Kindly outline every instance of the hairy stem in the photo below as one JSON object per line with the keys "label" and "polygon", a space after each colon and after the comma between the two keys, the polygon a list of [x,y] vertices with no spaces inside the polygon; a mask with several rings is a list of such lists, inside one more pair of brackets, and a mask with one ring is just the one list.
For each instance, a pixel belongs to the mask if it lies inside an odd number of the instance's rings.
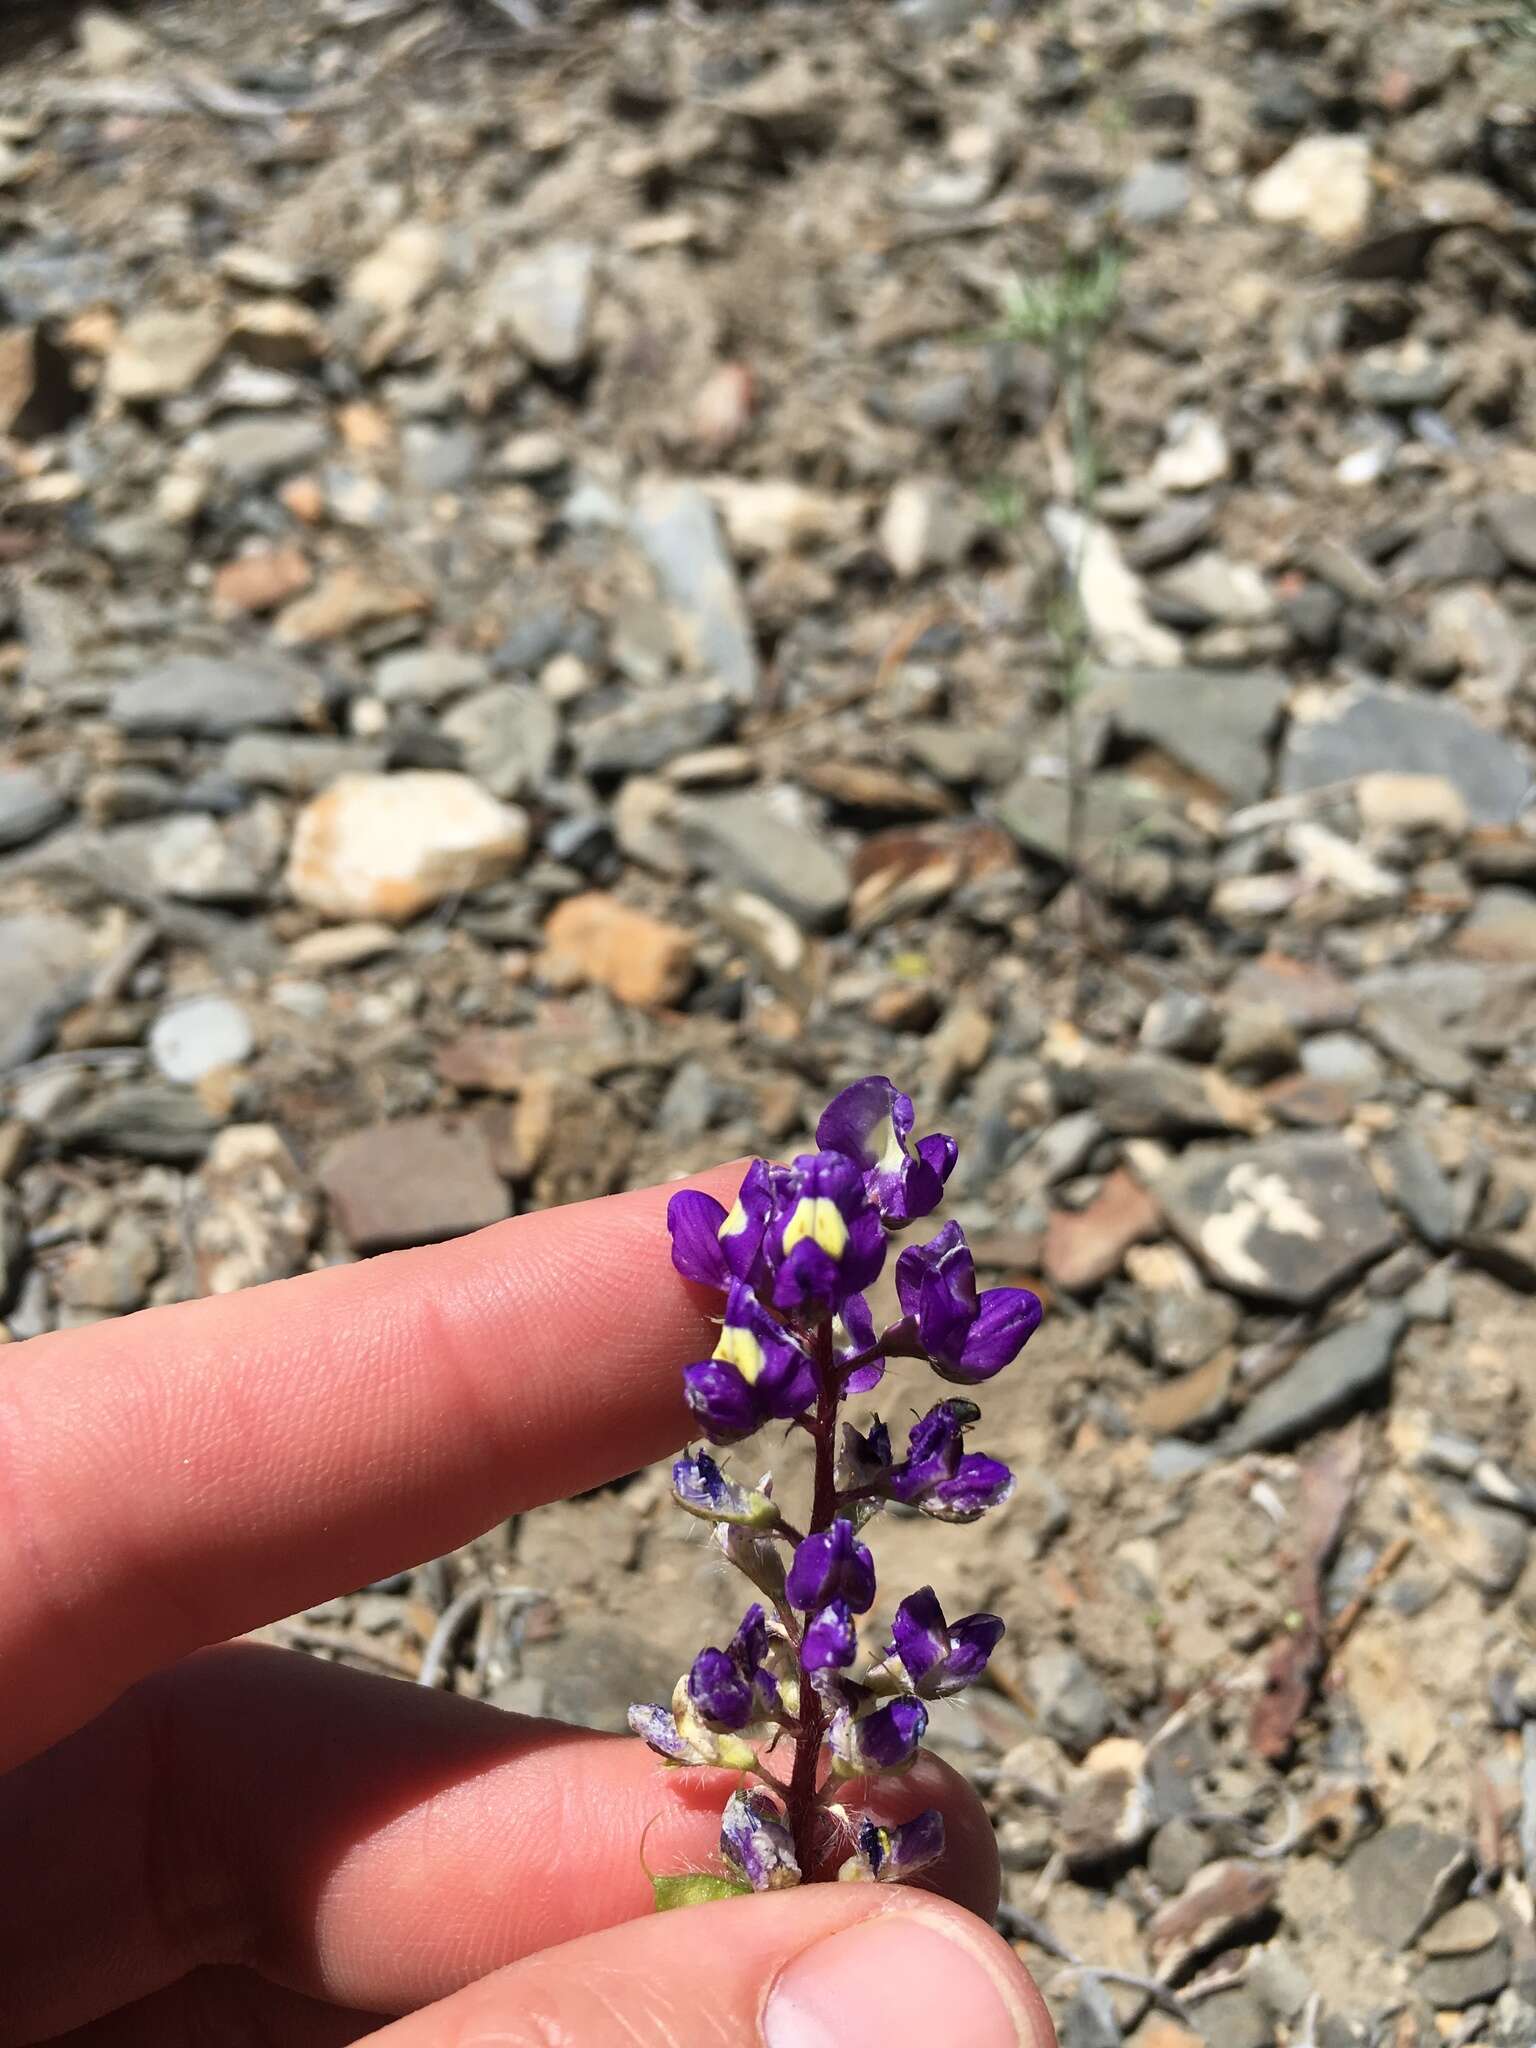
{"label": "hairy stem", "polygon": [[[793,1768],[785,1805],[803,1878],[810,1882],[814,1866],[819,1765],[827,1721],[821,1697],[802,1665],[800,1687],[800,1717]],[[813,1502],[809,1525],[811,1534],[830,1528],[838,1505],[835,1470],[838,1383],[834,1365],[831,1322],[827,1319],[816,1332],[815,1351],[819,1391],[814,1419],[809,1426],[815,1447]]]}

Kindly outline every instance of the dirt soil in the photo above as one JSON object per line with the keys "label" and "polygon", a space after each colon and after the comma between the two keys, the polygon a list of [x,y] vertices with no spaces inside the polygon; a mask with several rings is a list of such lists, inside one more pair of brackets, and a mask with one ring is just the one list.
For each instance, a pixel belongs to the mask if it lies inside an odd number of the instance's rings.
{"label": "dirt soil", "polygon": [[[889,1517],[881,1574],[1008,1618],[993,1684],[934,1728],[989,1801],[1007,1870],[1003,1928],[1045,1983],[1067,2048],[1395,2048],[1536,2042],[1536,1347],[1536,9],[1520,0],[895,0],[641,8],[609,0],[179,0],[121,11],[12,6],[0,51],[0,1337],[28,1338],[808,1142],[820,1104],[854,1075],[888,1071],[963,1148],[952,1196],[988,1281],[1038,1285],[1050,1314],[1022,1364],[991,1391],[979,1440],[1020,1469],[1015,1502],[973,1531]],[[274,1641],[608,1729],[735,1621],[740,1598],[654,1468],[271,1628]]]}

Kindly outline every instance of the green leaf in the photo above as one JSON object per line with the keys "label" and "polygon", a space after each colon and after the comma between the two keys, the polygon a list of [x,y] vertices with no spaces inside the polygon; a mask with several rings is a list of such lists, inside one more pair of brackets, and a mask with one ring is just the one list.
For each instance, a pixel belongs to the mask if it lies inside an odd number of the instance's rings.
{"label": "green leaf", "polygon": [[695,1904],[751,1894],[752,1887],[743,1880],[700,1873],[671,1876],[652,1876],[650,1880],[658,1913]]}

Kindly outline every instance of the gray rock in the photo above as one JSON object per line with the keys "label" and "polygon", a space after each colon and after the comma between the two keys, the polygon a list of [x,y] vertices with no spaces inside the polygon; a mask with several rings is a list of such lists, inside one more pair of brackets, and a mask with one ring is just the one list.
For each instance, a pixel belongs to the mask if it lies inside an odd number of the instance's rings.
{"label": "gray rock", "polygon": [[1468,1843],[1415,1821],[1392,1825],[1366,1840],[1351,1854],[1347,1866],[1361,1928],[1372,1939],[1392,1950],[1405,1949],[1428,1924],[1464,1894],[1475,1870]]}
{"label": "gray rock", "polygon": [[385,767],[388,752],[382,745],[315,735],[293,735],[269,732],[247,732],[230,741],[222,758],[221,773],[227,780],[239,786],[274,789],[305,798],[315,794],[343,775],[377,773]]}
{"label": "gray rock", "polygon": [[1115,1718],[1113,1704],[1096,1676],[1076,1649],[1057,1644],[1040,1649],[1029,1658],[1026,1670],[1026,1684],[1042,1725],[1055,1741],[1075,1755],[1082,1756],[1113,1729]]}
{"label": "gray rock", "polygon": [[1292,2022],[1302,2015],[1313,1989],[1310,1978],[1293,1950],[1283,1941],[1275,1939],[1253,1953],[1248,1972],[1248,1985],[1268,2013],[1278,2021]]}
{"label": "gray rock", "polygon": [[60,1121],[54,1134],[62,1149],[114,1154],[175,1165],[201,1159],[219,1125],[195,1095],[179,1088],[146,1083],[126,1086],[92,1100]]}
{"label": "gray rock", "polygon": [[1478,1953],[1430,1960],[1418,1971],[1413,1984],[1420,1997],[1437,2010],[1449,2009],[1460,2010],[1495,1999],[1508,1985],[1513,1965],[1508,1940],[1502,1937]]}
{"label": "gray rock", "polygon": [[1301,1070],[1310,1078],[1347,1089],[1364,1099],[1373,1096],[1381,1090],[1385,1077],[1380,1060],[1371,1046],[1352,1032],[1333,1030],[1319,1033],[1303,1042],[1300,1053]]}
{"label": "gray rock", "polygon": [[1447,1249],[1456,1235],[1456,1202],[1454,1190],[1424,1136],[1406,1123],[1387,1135],[1377,1150],[1389,1177],[1392,1197],[1407,1216],[1419,1236],[1435,1249]]}
{"label": "gray rock", "polygon": [[665,766],[678,757],[729,736],[737,719],[737,701],[713,683],[702,686],[690,683],[645,691],[618,708],[585,721],[573,730],[573,745],[578,765],[588,774],[603,777],[648,773]]}
{"label": "gray rock", "polygon": [[68,806],[39,776],[27,769],[0,770],[0,853],[27,844],[43,835],[65,816]]}
{"label": "gray rock", "polygon": [[1129,225],[1146,226],[1157,225],[1179,218],[1188,206],[1193,187],[1192,176],[1184,164],[1173,161],[1156,160],[1136,167],[1120,188],[1117,205],[1121,220]]}
{"label": "gray rock", "polygon": [[198,655],[176,656],[113,690],[107,710],[111,721],[133,736],[183,735],[204,738],[224,738],[252,727],[286,728],[299,724],[321,695],[315,682],[301,670],[247,658],[224,660]]}
{"label": "gray rock", "polygon": [[486,311],[534,363],[555,375],[567,376],[580,369],[590,350],[596,255],[592,244],[557,241],[509,260],[490,280],[485,295]]}
{"label": "gray rock", "polygon": [[1155,998],[1144,1013],[1138,1034],[1140,1044],[1150,1052],[1180,1056],[1202,1061],[1213,1055],[1220,1040],[1222,1028],[1220,1013],[1209,999],[1195,991],[1170,990]]}
{"label": "gray rock", "polygon": [[1526,1520],[1518,1513],[1476,1500],[1457,1486],[1446,1484],[1435,1489],[1447,1521],[1445,1546],[1458,1571],[1489,1598],[1498,1599],[1511,1591],[1523,1572],[1531,1534]]}
{"label": "gray rock", "polygon": [[1447,777],[1460,790],[1474,824],[1508,823],[1514,818],[1536,778],[1536,766],[1522,746],[1477,724],[1457,703],[1383,686],[1357,682],[1332,696],[1323,715],[1291,721],[1282,751],[1279,782],[1284,794],[1316,788],[1381,770],[1432,774]]}
{"label": "gray rock", "polygon": [[377,664],[372,679],[375,692],[385,703],[413,703],[435,705],[484,686],[489,681],[489,670],[483,657],[446,647],[429,647],[390,653]]}
{"label": "gray rock", "polygon": [[1088,1977],[1079,1980],[1078,1986],[1061,2010],[1059,2030],[1060,2048],[1122,2048],[1124,2037],[1118,2022],[1115,2006],[1108,1987],[1099,1979]]}
{"label": "gray rock", "polygon": [[1397,557],[1392,566],[1393,588],[1404,591],[1462,583],[1496,581],[1504,569],[1504,554],[1496,542],[1480,524],[1466,521],[1453,521],[1431,527]]}
{"label": "gray rock", "polygon": [[732,561],[726,551],[713,506],[701,487],[687,481],[653,480],[640,486],[631,518],[631,533],[654,570],[660,589],[678,615],[681,629],[699,667],[717,679],[735,702],[749,705],[755,698],[758,682],[758,661],[750,624]]}
{"label": "gray rock", "polygon": [[1435,407],[1442,403],[1459,382],[1460,368],[1451,358],[1429,349],[1415,338],[1404,344],[1388,344],[1367,350],[1350,365],[1345,382],[1351,396],[1364,405],[1404,411],[1419,407]]}
{"label": "gray rock", "polygon": [[1148,1870],[1154,1881],[1167,1896],[1176,1897],[1211,1857],[1214,1847],[1212,1830],[1198,1826],[1185,1817],[1174,1817],[1156,1830],[1148,1849]]}
{"label": "gray rock", "polygon": [[480,691],[457,704],[441,721],[440,732],[458,746],[464,770],[502,800],[537,793],[551,773],[561,742],[561,723],[556,709],[534,688],[505,683]]}
{"label": "gray rock", "polygon": [[1089,1070],[1094,1111],[1107,1130],[1118,1135],[1187,1135],[1234,1129],[1231,1118],[1230,1085],[1220,1086],[1209,1071],[1157,1053],[1139,1053],[1102,1062]]}
{"label": "gray rock", "polygon": [[524,1659],[528,1676],[547,1688],[540,1712],[575,1726],[622,1734],[627,1728],[627,1708],[633,1700],[668,1699],[675,1678],[666,1647],[645,1634],[608,1621],[567,1623],[548,1643],[531,1645]]}
{"label": "gray rock", "polygon": [[1084,1172],[1091,1156],[1106,1134],[1104,1125],[1093,1111],[1085,1109],[1068,1113],[1041,1130],[1030,1149],[1029,1162],[1031,1173],[1044,1187]]}
{"label": "gray rock", "polygon": [[1190,1294],[1178,1289],[1169,1289],[1151,1295],[1146,1328],[1154,1362],[1161,1370],[1171,1373],[1189,1371],[1203,1365],[1235,1337],[1240,1313],[1232,1299],[1209,1289]]}
{"label": "gray rock", "polygon": [[1395,1302],[1376,1309],[1328,1334],[1309,1347],[1283,1374],[1260,1391],[1221,1438],[1218,1448],[1227,1456],[1288,1445],[1311,1434],[1328,1421],[1353,1409],[1389,1376],[1394,1351],[1409,1318]]}
{"label": "gray rock", "polygon": [[198,434],[189,446],[189,453],[226,482],[239,488],[259,485],[316,462],[325,455],[329,445],[329,432],[322,421],[299,416],[284,418],[265,414],[235,415]]}
{"label": "gray rock", "polygon": [[422,492],[434,493],[458,490],[471,480],[479,464],[482,451],[479,431],[466,424],[441,426],[424,422],[409,423],[402,432],[400,450],[402,474],[407,484]]}
{"label": "gray rock", "polygon": [[1536,492],[1501,494],[1484,501],[1482,514],[1498,544],[1510,561],[1530,575],[1536,575]]}
{"label": "gray rock", "polygon": [[1361,1030],[1383,1053],[1405,1067],[1427,1086],[1443,1090],[1459,1100],[1471,1094],[1479,1069],[1442,1029],[1409,1003],[1379,999],[1363,1004],[1359,1020]]}
{"label": "gray rock", "polygon": [[0,1072],[30,1060],[46,1047],[57,1019],[85,995],[93,954],[88,930],[70,919],[44,912],[31,912],[0,919]]}
{"label": "gray rock", "polygon": [[213,1070],[242,1063],[254,1049],[255,1037],[248,1014],[238,1003],[218,995],[203,995],[173,1003],[159,1013],[151,1027],[148,1040],[151,1059],[163,1079],[191,1085]]}
{"label": "gray rock", "polygon": [[1223,1284],[1239,1294],[1303,1306],[1321,1300],[1394,1245],[1393,1224],[1361,1156],[1333,1133],[1297,1133],[1270,1137],[1244,1146],[1195,1146],[1158,1179],[1154,1189],[1175,1229]]}
{"label": "gray rock", "polygon": [[[1079,805],[1083,865],[1100,886],[1116,898],[1155,907],[1174,891],[1178,883],[1169,849],[1194,851],[1194,837],[1172,808],[1166,795],[1145,783],[1117,774],[1099,773],[1086,782]],[[1028,773],[1012,782],[996,802],[995,816],[1028,852],[1063,868],[1071,865],[1071,804],[1066,781]]]}
{"label": "gray rock", "polygon": [[1162,568],[1181,559],[1211,535],[1215,520],[1215,504],[1211,497],[1190,496],[1175,499],[1148,514],[1123,547],[1129,565],[1141,573]]}
{"label": "gray rock", "polygon": [[767,795],[744,793],[689,801],[678,806],[677,817],[685,848],[709,879],[751,890],[783,908],[803,927],[817,930],[838,924],[846,909],[852,884],[847,862],[834,846],[804,825],[788,821]]}
{"label": "gray rock", "polygon": [[1201,2000],[1198,2010],[1201,2038],[1208,2048],[1273,2048],[1277,2038],[1274,2022],[1255,1994],[1245,1985],[1216,1992]]}
{"label": "gray rock", "polygon": [[903,747],[918,764],[945,783],[962,788],[975,784],[994,786],[1007,782],[1017,771],[1022,741],[1004,730],[946,721],[902,721],[897,735]]}
{"label": "gray rock", "polygon": [[1497,886],[1480,890],[1452,942],[1457,952],[1471,959],[1513,963],[1536,962],[1536,895],[1523,889]]}

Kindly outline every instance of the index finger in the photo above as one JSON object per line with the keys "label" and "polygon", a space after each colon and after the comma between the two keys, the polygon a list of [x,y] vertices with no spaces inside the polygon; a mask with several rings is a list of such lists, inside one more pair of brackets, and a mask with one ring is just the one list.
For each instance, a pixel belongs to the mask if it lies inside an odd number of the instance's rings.
{"label": "index finger", "polygon": [[[0,1616],[0,1666],[8,1705],[0,1729],[0,1770],[49,1745],[157,1665],[455,1547],[509,1513],[599,1484],[660,1456],[688,1434],[677,1367],[709,1350],[707,1306],[670,1267],[663,1187],[519,1218],[454,1242],[33,1341],[9,1354],[0,1387],[0,1548],[13,1572]],[[730,1201],[740,1168],[722,1168],[694,1183]]]}

